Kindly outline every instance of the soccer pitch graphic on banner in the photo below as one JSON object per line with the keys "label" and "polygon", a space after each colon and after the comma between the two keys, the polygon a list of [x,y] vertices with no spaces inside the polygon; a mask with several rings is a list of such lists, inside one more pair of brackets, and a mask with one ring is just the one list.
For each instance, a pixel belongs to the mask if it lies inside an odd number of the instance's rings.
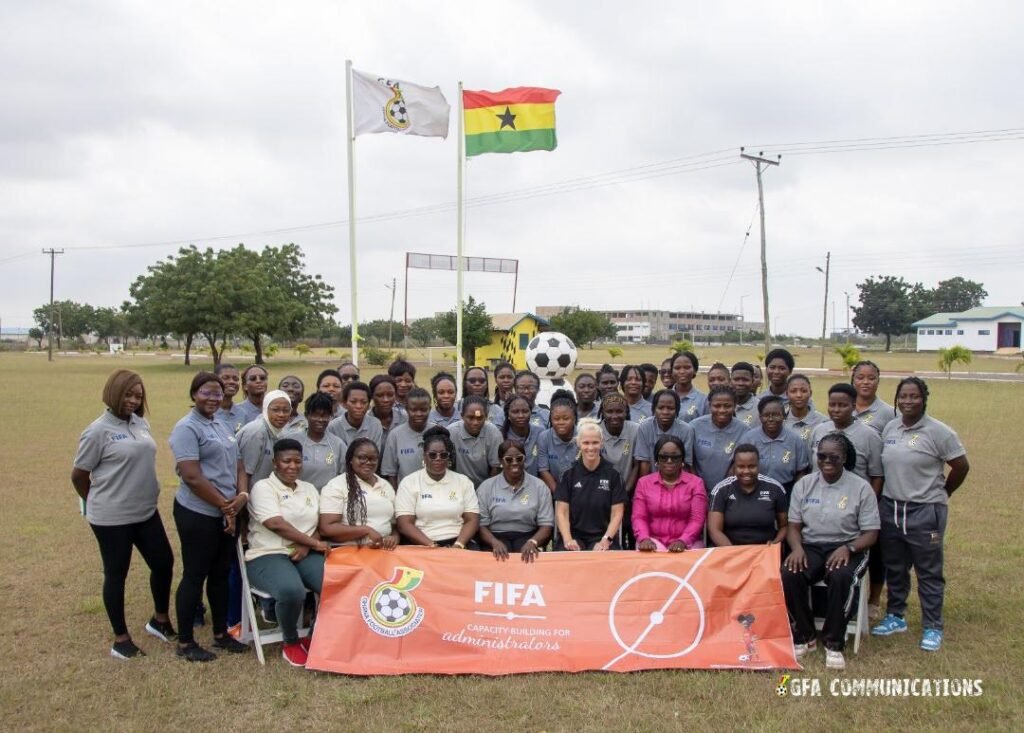
{"label": "soccer pitch graphic on banner", "polygon": [[520,672],[600,670],[618,672],[665,668],[797,669],[779,575],[779,547],[751,546],[689,551],[681,554],[597,553],[544,553],[535,563],[497,562],[489,553],[406,547],[390,552],[365,548],[334,549],[327,560],[320,611],[307,666],[318,670],[361,675],[424,673],[501,675]]}

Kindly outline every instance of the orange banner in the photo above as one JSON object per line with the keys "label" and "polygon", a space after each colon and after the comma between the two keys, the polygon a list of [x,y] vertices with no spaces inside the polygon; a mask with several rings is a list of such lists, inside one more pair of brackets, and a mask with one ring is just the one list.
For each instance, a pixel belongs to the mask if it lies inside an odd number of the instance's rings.
{"label": "orange banner", "polygon": [[347,546],[331,552],[326,563],[323,590],[307,668],[356,675],[424,673],[500,675],[525,672],[602,670],[619,672],[667,668],[798,669],[780,579],[780,547],[766,545],[695,550],[682,553],[588,552],[542,553],[534,564],[524,564],[515,553],[504,563],[488,553],[437,548],[400,547],[392,552]]}

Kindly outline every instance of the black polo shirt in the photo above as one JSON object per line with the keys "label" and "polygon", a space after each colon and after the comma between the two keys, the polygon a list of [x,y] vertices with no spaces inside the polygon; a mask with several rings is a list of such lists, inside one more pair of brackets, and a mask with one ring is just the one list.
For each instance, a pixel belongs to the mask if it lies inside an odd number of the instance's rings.
{"label": "black polo shirt", "polygon": [[764,544],[773,539],[777,532],[776,515],[788,513],[788,500],[783,486],[770,477],[759,474],[756,488],[749,494],[743,491],[736,477],[728,477],[716,486],[712,492],[710,512],[721,512],[724,516],[724,533],[733,545]]}
{"label": "black polo shirt", "polygon": [[611,509],[614,504],[625,504],[628,498],[620,475],[611,463],[603,457],[594,471],[589,471],[580,459],[576,461],[561,476],[554,494],[554,501],[568,502],[570,511],[570,526],[573,538],[590,543],[604,536],[610,519]]}

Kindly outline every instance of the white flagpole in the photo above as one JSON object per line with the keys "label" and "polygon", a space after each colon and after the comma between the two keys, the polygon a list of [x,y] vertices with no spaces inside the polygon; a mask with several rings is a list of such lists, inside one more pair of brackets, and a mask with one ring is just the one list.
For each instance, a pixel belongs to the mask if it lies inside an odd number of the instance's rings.
{"label": "white flagpole", "polygon": [[351,359],[354,365],[358,367],[359,360],[358,345],[358,303],[356,241],[355,182],[353,153],[354,133],[353,98],[352,93],[352,60],[346,60],[346,139],[348,170],[349,247],[351,315]]}
{"label": "white flagpole", "polygon": [[464,241],[463,183],[464,173],[463,86],[461,80],[458,84],[457,123],[457,258],[457,291],[456,314],[457,341],[456,346],[457,353],[456,380],[457,391],[461,397],[463,366],[463,301]]}

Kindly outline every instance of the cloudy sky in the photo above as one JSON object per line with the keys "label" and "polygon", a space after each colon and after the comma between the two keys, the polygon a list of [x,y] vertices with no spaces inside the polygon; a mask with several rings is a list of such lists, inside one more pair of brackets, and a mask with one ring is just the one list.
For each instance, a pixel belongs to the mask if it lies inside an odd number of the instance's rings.
{"label": "cloudy sky", "polygon": [[[761,320],[760,273],[754,170],[738,156],[740,146],[783,154],[782,165],[765,174],[769,272],[775,331],[810,335],[820,331],[824,279],[816,270],[831,250],[836,320],[845,326],[845,295],[868,275],[895,274],[930,285],[957,274],[985,283],[991,305],[1019,304],[1024,225],[1019,203],[1024,124],[1019,37],[1024,11],[1020,3],[852,2],[721,3],[679,2],[358,3],[354,2],[40,2],[0,3],[0,316],[4,327],[31,325],[31,311],[48,299],[49,263],[41,248],[65,248],[57,261],[56,298],[119,306],[144,268],[186,244],[219,247],[298,243],[309,267],[335,286],[339,321],[350,319],[344,102],[346,57],[359,69],[441,88],[454,108],[458,80],[469,90],[541,85],[560,89],[557,151],[474,157],[466,167],[467,254],[520,259],[518,309],[562,303],[594,308],[655,308],[737,312]],[[360,319],[388,317],[391,277],[398,278],[397,319],[402,316],[404,252],[455,253],[455,112],[448,140],[370,134],[356,140],[357,214],[371,218],[358,226]],[[453,306],[455,274],[412,271],[408,291],[411,319]],[[494,313],[512,309],[511,278],[470,274],[466,288]],[[942,133],[1017,130],[953,138]]]}

